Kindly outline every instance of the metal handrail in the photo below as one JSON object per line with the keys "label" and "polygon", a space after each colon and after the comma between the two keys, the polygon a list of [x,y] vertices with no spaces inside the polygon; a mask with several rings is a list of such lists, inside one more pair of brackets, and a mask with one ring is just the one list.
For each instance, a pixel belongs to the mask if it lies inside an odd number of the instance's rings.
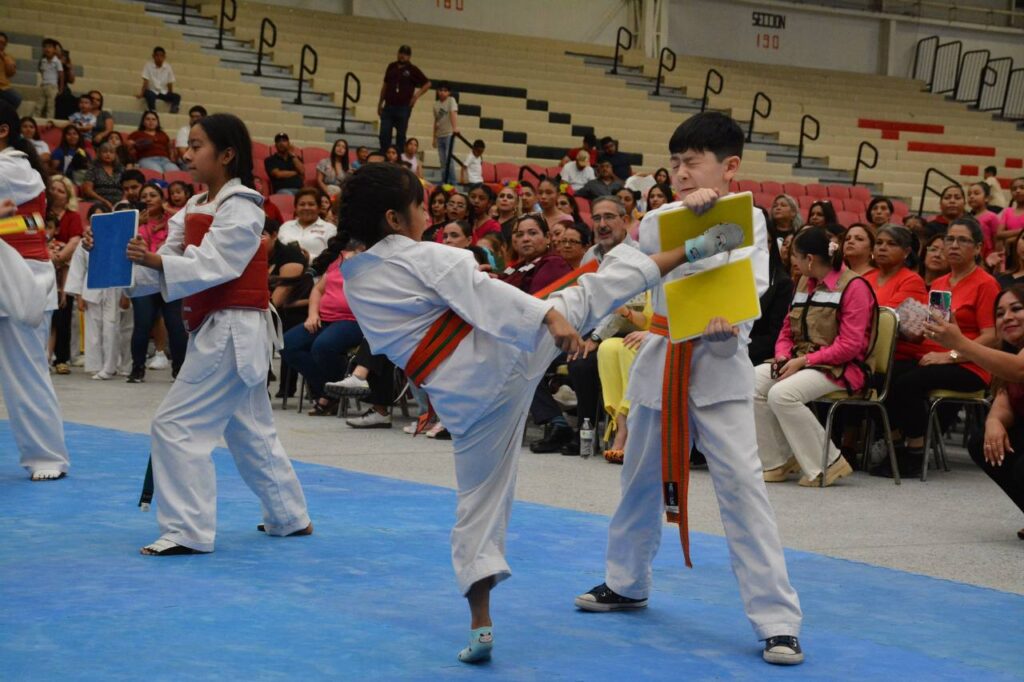
{"label": "metal handrail", "polygon": [[[972,50],[962,53],[959,62],[953,92],[954,99],[970,103],[973,100],[960,100],[960,89],[964,73],[965,67],[969,58],[975,55],[985,55],[985,60],[981,72],[979,80],[983,81],[987,65],[991,58],[991,52],[987,49]],[[979,83],[979,92],[981,87]]]}
{"label": "metal handrail", "polygon": [[[302,104],[302,93],[304,80],[307,73],[312,76],[317,71],[318,65],[318,55],[315,49],[309,44],[303,44],[300,56],[300,67],[298,77],[297,92],[297,96],[293,103]],[[312,55],[313,59],[312,67],[306,66],[306,57],[307,53]]]}
{"label": "metal handrail", "polygon": [[[990,59],[983,68],[977,90],[976,96],[970,106],[980,109],[982,94],[985,87],[994,87],[998,81],[998,73],[988,65],[993,61]],[[987,79],[989,75],[993,76],[991,82]]]}
{"label": "metal handrail", "polygon": [[959,181],[955,179],[936,168],[930,166],[925,173],[918,213],[924,215],[924,206],[926,197],[929,192],[941,197],[942,193],[941,190],[935,190],[931,188],[929,183],[932,173],[936,174],[948,181],[949,185],[961,186]]}
{"label": "metal handrail", "polygon": [[[361,82],[354,72],[350,71],[346,73],[344,81],[341,120],[340,125],[337,132],[342,133],[346,132],[346,123],[348,107],[349,102],[357,104],[361,97]],[[350,82],[354,82],[356,87],[354,97],[350,95]]]}
{"label": "metal handrail", "polygon": [[[444,169],[450,168],[450,165],[453,161],[464,169],[467,165],[459,159],[454,153],[456,140],[460,140],[465,143],[467,147],[472,147],[472,143],[468,140],[459,132],[454,132],[452,142],[449,146],[447,163],[442,171],[444,173]],[[451,184],[455,184],[454,179],[450,179]]]}
{"label": "metal handrail", "polygon": [[[955,92],[959,69],[960,61],[960,57],[963,45],[962,41],[956,40],[948,43],[944,43],[937,46],[933,60],[931,77],[929,80],[929,91],[938,94],[944,94],[950,92]],[[956,56],[953,62],[953,67],[957,73],[954,73],[953,84],[952,88],[941,90],[936,90],[935,77],[936,68],[940,60],[940,50],[956,47]]]}
{"label": "metal handrail", "polygon": [[[704,112],[709,102],[709,94],[721,94],[724,87],[724,76],[714,68],[710,68],[706,75],[705,83],[701,107],[701,112]],[[716,87],[710,87],[712,74],[717,77],[718,83]]]}
{"label": "metal handrail", "polygon": [[[620,49],[628,50],[632,49],[634,38],[634,34],[625,26],[620,26],[617,31],[613,66],[610,73],[617,75],[617,70],[620,59]],[[624,44],[622,38],[624,32],[628,40]]]}
{"label": "metal handrail", "polygon": [[519,169],[517,178],[520,183],[523,179],[525,174],[528,173],[532,175],[536,178],[538,182],[545,178],[532,168],[526,165],[522,165]]}
{"label": "metal handrail", "polygon": [[912,78],[919,80],[926,80],[919,73],[919,68],[921,65],[921,58],[922,48],[926,49],[930,47],[932,58],[932,66],[929,70],[929,78],[926,82],[926,86],[930,91],[932,83],[930,79],[933,77],[933,68],[935,57],[935,53],[939,43],[939,35],[932,35],[919,40],[916,45],[912,73]]}
{"label": "metal handrail", "polygon": [[[1000,117],[1009,120],[1024,120],[1024,68],[1012,69],[1007,78],[1007,86],[1004,92],[1003,102],[1000,111]],[[1011,89],[1016,81],[1019,81],[1017,89],[1014,92],[1014,101],[1010,100]],[[1009,108],[1015,105],[1017,108],[1011,111],[1016,113],[1008,114]]]}
{"label": "metal handrail", "polygon": [[[225,19],[231,22],[235,21],[237,10],[236,0],[221,0],[221,7],[219,21],[218,41],[215,47],[219,50],[223,49],[223,36],[225,28],[224,25]],[[230,2],[231,10],[229,15],[226,10],[228,1]]]}
{"label": "metal handrail", "polygon": [[[772,107],[772,99],[760,90],[755,95],[753,102],[749,128],[747,138],[747,142],[751,142],[754,131],[756,118],[759,117],[766,119],[771,115]],[[763,101],[767,103],[767,110],[763,112],[758,108],[759,101]]]}
{"label": "metal handrail", "polygon": [[[877,148],[870,142],[865,140],[860,143],[858,149],[856,162],[852,180],[852,185],[856,186],[858,182],[860,168],[863,167],[870,169],[874,169],[877,165],[879,160],[879,153]],[[870,164],[863,160],[863,153],[866,148],[871,149],[874,153],[874,158]]]}
{"label": "metal handrail", "polygon": [[654,95],[660,95],[660,90],[662,82],[662,74],[666,67],[666,56],[671,56],[671,66],[667,68],[668,73],[674,71],[677,59],[676,54],[670,47],[663,47],[659,56],[659,63],[656,80],[656,86],[653,92]]}
{"label": "metal handrail", "polygon": [[[261,23],[257,62],[255,75],[262,76],[262,63],[264,55],[264,47],[274,47],[276,43],[277,32],[276,25],[270,18],[264,17]],[[268,40],[264,37],[268,25],[273,31],[272,37]]]}
{"label": "metal handrail", "polygon": [[177,23],[183,25],[187,25],[186,18],[187,0],[182,0],[181,5],[181,16]]}
{"label": "metal handrail", "polygon": [[[820,121],[815,117],[806,113],[801,119],[799,147],[798,152],[798,157],[794,167],[801,169],[804,152],[805,140],[815,141],[818,140],[820,133]],[[815,130],[813,136],[805,132],[805,130],[807,122],[813,122],[815,125]]]}
{"label": "metal handrail", "polygon": [[[1002,57],[989,60],[986,66],[986,71],[992,74],[994,79],[994,83],[989,83],[982,79],[982,83],[979,89],[979,93],[977,105],[978,111],[999,111],[1006,99],[1010,84],[1010,75],[1013,71],[1013,57]],[[1000,76],[999,72],[993,65],[1008,63],[1008,68],[1006,74],[1006,81],[1001,99],[994,106],[982,107],[986,95],[985,87],[997,88],[999,83]],[[996,94],[997,99],[1000,97]]]}

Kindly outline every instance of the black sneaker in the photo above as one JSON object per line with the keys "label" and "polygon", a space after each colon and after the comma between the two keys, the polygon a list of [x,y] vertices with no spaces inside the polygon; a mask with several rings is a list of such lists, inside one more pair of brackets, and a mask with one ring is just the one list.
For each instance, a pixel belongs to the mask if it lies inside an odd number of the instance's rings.
{"label": "black sneaker", "polygon": [[648,599],[633,599],[619,595],[609,588],[607,584],[603,583],[588,592],[575,598],[575,606],[585,611],[600,612],[646,608],[648,604]]}
{"label": "black sneaker", "polygon": [[142,367],[133,367],[130,374],[126,381],[128,383],[135,384],[144,382],[145,373],[145,369]]}
{"label": "black sneaker", "polygon": [[777,665],[796,665],[805,661],[797,636],[782,635],[768,638],[765,642],[763,653],[763,658],[766,662]]}
{"label": "black sneaker", "polygon": [[531,443],[530,448],[531,452],[538,453],[552,453],[559,452],[565,444],[571,440],[574,434],[573,429],[566,425],[559,425],[547,430],[544,437],[540,440]]}
{"label": "black sneaker", "polygon": [[578,432],[573,432],[572,438],[561,447],[561,455],[566,456],[580,456],[580,438]]}

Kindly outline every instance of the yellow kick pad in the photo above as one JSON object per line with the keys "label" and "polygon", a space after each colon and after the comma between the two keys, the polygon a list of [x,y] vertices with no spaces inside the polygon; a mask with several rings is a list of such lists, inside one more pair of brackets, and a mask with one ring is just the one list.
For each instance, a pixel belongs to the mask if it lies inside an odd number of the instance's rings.
{"label": "yellow kick pad", "polygon": [[686,240],[697,237],[713,226],[723,223],[733,223],[743,228],[744,240],[740,247],[754,246],[753,223],[753,195],[749,192],[729,195],[719,199],[709,211],[699,216],[685,207],[662,212],[659,216],[659,231],[661,250],[666,251],[682,246]]}
{"label": "yellow kick pad", "polygon": [[17,234],[23,233],[30,230],[35,231],[46,227],[40,214],[34,214],[31,216],[20,216],[18,215],[0,219],[0,235]]}
{"label": "yellow kick pad", "polygon": [[674,342],[686,341],[701,336],[711,318],[724,317],[733,325],[757,319],[762,315],[751,258],[744,258],[739,260],[674,281],[664,285],[670,339]]}

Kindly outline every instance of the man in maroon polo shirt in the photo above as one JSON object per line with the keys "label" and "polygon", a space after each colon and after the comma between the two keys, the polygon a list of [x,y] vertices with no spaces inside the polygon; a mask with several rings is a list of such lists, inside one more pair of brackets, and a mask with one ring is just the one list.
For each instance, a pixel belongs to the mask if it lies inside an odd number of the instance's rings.
{"label": "man in maroon polo shirt", "polygon": [[392,129],[395,133],[394,143],[399,150],[404,149],[408,124],[412,109],[418,99],[431,88],[431,83],[419,68],[411,63],[411,47],[403,45],[398,49],[397,60],[387,65],[378,102],[378,113],[380,120],[379,141],[381,150],[385,150],[392,142]]}

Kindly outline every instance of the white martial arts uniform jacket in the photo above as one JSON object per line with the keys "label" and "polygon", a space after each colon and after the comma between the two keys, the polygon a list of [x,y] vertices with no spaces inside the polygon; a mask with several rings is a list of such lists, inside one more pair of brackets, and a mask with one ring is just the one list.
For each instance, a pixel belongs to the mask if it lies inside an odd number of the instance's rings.
{"label": "white martial arts uniform jacket", "polygon": [[[734,400],[750,400],[754,392],[754,373],[747,351],[753,321],[739,325],[740,333],[735,341],[710,344],[697,340],[694,344],[688,393],[689,400],[698,407]],[[751,258],[759,297],[768,289],[769,261],[766,224],[762,213],[756,208],[753,213],[755,245],[716,255],[694,263],[686,263],[666,275],[652,291],[653,313],[667,316],[663,284],[742,258]],[[667,338],[650,333],[645,339],[632,366],[627,389],[627,397],[632,404],[660,410]],[[662,212],[680,207],[682,202],[674,202],[647,213],[641,222],[638,247],[646,255],[661,251],[657,216]]]}

